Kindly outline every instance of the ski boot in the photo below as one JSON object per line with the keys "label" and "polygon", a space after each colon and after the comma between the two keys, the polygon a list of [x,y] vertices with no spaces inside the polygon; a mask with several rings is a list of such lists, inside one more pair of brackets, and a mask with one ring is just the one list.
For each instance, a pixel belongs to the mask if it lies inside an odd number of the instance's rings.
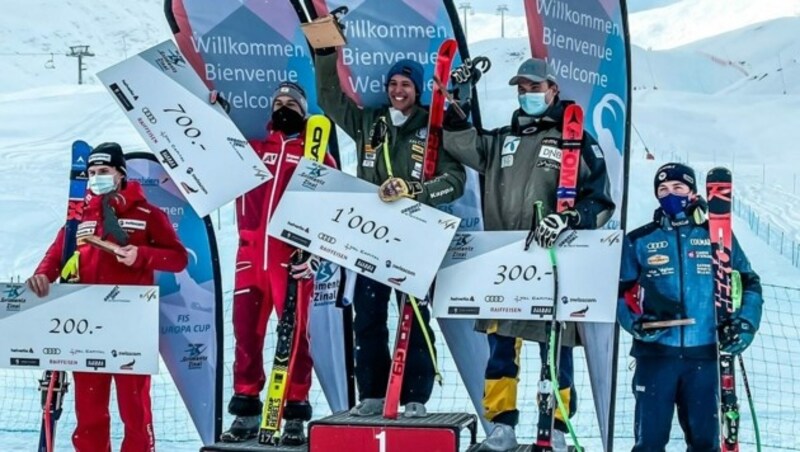
{"label": "ski boot", "polygon": [[513,451],[518,447],[518,443],[515,434],[514,428],[505,424],[497,423],[488,437],[482,442],[477,450],[480,452],[500,452]]}
{"label": "ski boot", "polygon": [[424,404],[416,402],[410,402],[405,405],[405,409],[403,415],[406,418],[423,418],[427,416],[427,411]]}
{"label": "ski boot", "polygon": [[384,398],[366,398],[350,410],[350,414],[354,416],[367,416],[380,415],[383,413],[385,400]]}
{"label": "ski boot", "polygon": [[231,399],[228,406],[228,412],[236,416],[230,428],[219,437],[222,442],[242,442],[257,436],[259,431],[261,417],[262,403],[257,396],[250,396],[235,394]]}
{"label": "ski boot", "polygon": [[305,444],[307,440],[306,438],[304,421],[300,419],[291,419],[286,421],[281,438],[281,445],[290,446],[297,446]]}
{"label": "ski boot", "polygon": [[551,442],[552,452],[567,452],[570,450],[567,445],[565,433],[559,430],[556,429],[552,430]]}
{"label": "ski boot", "polygon": [[233,443],[238,442],[243,442],[256,437],[258,435],[260,424],[260,416],[236,416],[230,428],[221,434],[220,439],[223,442],[229,442]]}

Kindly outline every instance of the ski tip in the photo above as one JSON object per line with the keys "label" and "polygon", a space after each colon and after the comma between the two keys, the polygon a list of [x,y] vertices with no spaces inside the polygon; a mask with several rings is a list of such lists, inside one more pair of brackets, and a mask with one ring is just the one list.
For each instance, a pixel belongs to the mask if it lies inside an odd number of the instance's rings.
{"label": "ski tip", "polygon": [[728,168],[724,167],[716,167],[709,170],[706,176],[707,183],[712,182],[732,182],[732,172]]}

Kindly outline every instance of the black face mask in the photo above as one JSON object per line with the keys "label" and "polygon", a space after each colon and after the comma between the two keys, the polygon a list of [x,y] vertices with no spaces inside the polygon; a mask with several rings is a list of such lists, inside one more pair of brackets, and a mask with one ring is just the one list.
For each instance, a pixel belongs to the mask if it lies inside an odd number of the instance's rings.
{"label": "black face mask", "polygon": [[284,106],[272,112],[272,129],[280,131],[288,135],[296,134],[302,131],[304,124],[304,116],[292,109]]}

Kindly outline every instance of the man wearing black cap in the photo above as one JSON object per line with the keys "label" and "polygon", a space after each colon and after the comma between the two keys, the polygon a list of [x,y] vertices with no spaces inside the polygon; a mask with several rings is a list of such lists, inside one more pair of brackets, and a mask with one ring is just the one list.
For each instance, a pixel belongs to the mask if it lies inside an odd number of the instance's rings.
{"label": "man wearing black cap", "polygon": [[[511,118],[511,125],[490,131],[479,131],[457,115],[452,106],[445,115],[444,149],[455,159],[485,176],[484,219],[487,231],[529,230],[535,214],[535,204],[541,201],[543,216],[535,230],[535,240],[542,248],[550,248],[561,233],[569,229],[596,229],[602,227],[611,216],[615,207],[610,195],[608,178],[603,152],[590,134],[585,133],[583,138],[575,204],[567,211],[556,213],[556,203],[561,163],[561,136],[565,107],[573,102],[559,99],[559,89],[554,72],[545,60],[530,58],[521,64],[516,75],[509,80],[509,86],[516,86],[519,106]],[[546,321],[478,320],[475,328],[487,333],[490,346],[490,358],[485,371],[484,416],[496,426],[481,446],[482,451],[498,451],[513,450],[517,445],[514,429],[519,419],[516,401],[519,372],[519,355],[523,340],[540,342],[540,356],[545,362],[545,343],[548,338]],[[560,393],[572,416],[577,405],[574,397],[572,347],[580,343],[574,323],[567,323],[562,335],[558,372]],[[553,450],[559,452],[567,448],[565,437],[566,425],[559,410],[555,410],[555,430],[553,434]],[[466,105],[461,109],[470,111]]]}
{"label": "man wearing black cap", "polygon": [[[260,395],[266,383],[263,358],[263,351],[268,318],[274,309],[278,316],[282,315],[289,274],[297,280],[299,298],[297,302],[298,318],[309,319],[308,311],[313,293],[314,274],[319,265],[318,257],[305,252],[306,260],[300,264],[288,265],[295,248],[270,236],[268,232],[268,223],[285,190],[292,175],[304,152],[308,106],[304,89],[295,83],[285,82],[279,85],[273,94],[271,121],[266,126],[266,137],[262,140],[251,140],[250,144],[275,177],[236,199],[236,209],[239,244],[237,252],[233,301],[233,325],[235,341],[235,358],[233,368],[234,392],[227,409],[235,418],[229,430],[222,434],[221,439],[226,442],[239,442],[257,436],[262,410]],[[306,442],[304,423],[312,417],[312,407],[308,401],[313,363],[311,359],[306,323],[297,323],[295,327],[299,340],[293,354],[292,372],[287,386],[283,416],[286,421],[281,439],[283,445],[298,445]],[[332,167],[337,166],[332,156],[326,152],[325,164]]]}
{"label": "man wearing black cap", "polygon": [[[356,143],[358,177],[379,186],[378,194],[383,201],[389,202],[405,197],[433,206],[452,202],[462,195],[466,176],[464,168],[444,152],[440,152],[433,179],[423,181],[423,173],[429,112],[419,101],[424,90],[423,68],[417,61],[399,60],[387,71],[385,87],[389,105],[377,108],[361,107],[343,92],[337,68],[337,56],[333,48],[317,50],[315,61],[319,104],[324,110]],[[382,413],[391,364],[388,342],[387,315],[391,288],[359,275],[356,281],[354,298],[355,320],[355,370],[360,403],[350,411],[353,415],[366,416]],[[400,399],[406,417],[426,416],[425,404],[431,396],[435,373],[423,327],[432,343],[434,339],[428,306],[420,306],[424,324],[413,321]]]}
{"label": "man wearing black cap", "polygon": [[[187,255],[165,213],[148,203],[138,182],[127,180],[126,163],[121,147],[116,143],[103,143],[93,149],[88,158],[88,186],[81,221],[77,229],[78,246],[74,255],[62,266],[62,254],[65,230],[61,229],[34,273],[26,282],[38,297],[49,294],[49,285],[60,276],[64,280],[88,284],[153,285],[155,271],[180,272],[187,266]],[[125,428],[125,435],[120,449],[124,452],[143,452],[153,450],[155,442],[150,401],[150,375],[139,375],[74,372],[75,396],[77,425],[72,440],[76,451],[87,452],[111,450],[110,421],[108,408],[112,378],[116,386],[120,413]],[[112,254],[81,242],[81,237],[96,236],[116,244],[118,248]]]}
{"label": "man wearing black cap", "polygon": [[[695,173],[690,167],[679,163],[668,163],[659,168],[654,179],[654,191],[659,203],[652,222],[627,234],[624,241],[620,279],[620,297],[617,309],[619,325],[634,337],[630,354],[637,360],[633,381],[633,391],[636,402],[634,423],[635,445],[632,450],[636,452],[665,450],[670,437],[673,415],[676,406],[688,449],[694,451],[720,451],[719,384],[717,356],[718,334],[722,351],[737,355],[743,352],[753,340],[761,319],[762,301],[760,280],[734,237],[731,262],[734,280],[740,280],[742,289],[741,306],[721,324],[717,325],[715,305],[711,239],[706,218],[706,202],[698,195]],[[683,319],[694,319],[691,325],[647,329],[643,327],[646,322]]]}

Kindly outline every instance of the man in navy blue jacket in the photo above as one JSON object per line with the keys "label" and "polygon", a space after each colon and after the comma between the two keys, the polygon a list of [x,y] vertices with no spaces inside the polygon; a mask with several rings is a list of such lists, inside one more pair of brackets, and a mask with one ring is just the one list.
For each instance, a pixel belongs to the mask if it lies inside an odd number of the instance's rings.
{"label": "man in navy blue jacket", "polygon": [[[712,252],[706,216],[706,203],[697,193],[695,174],[691,168],[676,162],[660,167],[653,183],[660,206],[652,222],[629,233],[624,243],[620,280],[620,297],[617,311],[619,324],[634,337],[631,354],[636,360],[633,387],[635,399],[635,445],[632,452],[663,451],[668,443],[675,405],[688,449],[695,452],[719,451],[720,424],[719,415],[719,386],[717,349],[738,355],[750,345],[759,326],[763,303],[759,276],[753,270],[735,238],[732,247],[732,265],[735,278],[741,278],[743,293],[740,308],[725,320],[723,325],[717,325],[714,301],[714,284],[712,272]],[[692,318],[696,322],[691,325],[651,329],[643,329],[644,322]],[[718,337],[718,329],[726,332]]]}

